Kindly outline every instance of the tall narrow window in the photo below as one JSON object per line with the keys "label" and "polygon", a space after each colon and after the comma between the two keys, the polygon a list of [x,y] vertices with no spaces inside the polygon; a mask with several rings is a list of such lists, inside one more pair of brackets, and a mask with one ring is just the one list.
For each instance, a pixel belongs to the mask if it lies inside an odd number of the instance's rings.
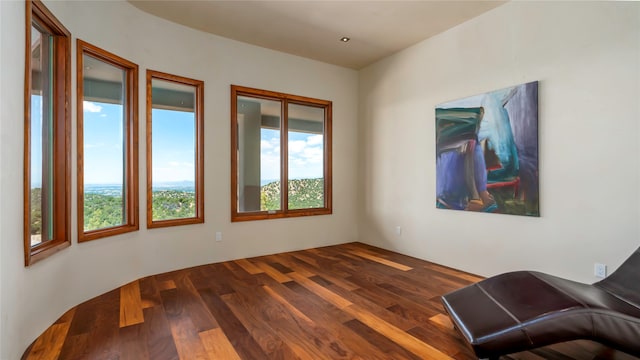
{"label": "tall narrow window", "polygon": [[191,224],[204,222],[204,178],[203,105],[204,82],[155,71],[147,70],[147,227],[151,228]]}
{"label": "tall narrow window", "polygon": [[26,56],[25,60],[24,187],[24,257],[26,266],[70,245],[70,112],[68,108],[70,97],[70,33],[49,11],[40,1],[26,1]]}
{"label": "tall narrow window", "polygon": [[331,180],[331,117],[332,103],[328,101],[231,85],[231,126],[232,167],[231,192],[232,221],[237,221],[328,214],[332,213]]}
{"label": "tall narrow window", "polygon": [[81,242],[138,230],[138,205],[137,92],[138,66],[133,63],[78,39],[77,43],[78,135],[78,221],[79,241]]}

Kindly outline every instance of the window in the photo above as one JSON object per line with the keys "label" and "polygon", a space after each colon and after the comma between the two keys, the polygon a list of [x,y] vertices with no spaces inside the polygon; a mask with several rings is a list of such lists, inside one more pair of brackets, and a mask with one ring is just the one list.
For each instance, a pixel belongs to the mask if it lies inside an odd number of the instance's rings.
{"label": "window", "polygon": [[147,227],[151,228],[191,224],[204,222],[204,178],[203,105],[204,82],[155,71],[147,70]]}
{"label": "window", "polygon": [[40,1],[26,1],[25,108],[24,135],[24,251],[25,267],[57,251],[70,245],[70,125],[70,66],[70,33],[49,11]]}
{"label": "window", "polygon": [[137,91],[138,69],[137,65],[99,48],[77,39],[77,79],[78,99],[77,103],[78,169],[78,220],[79,242],[87,241],[132,231],[138,230],[138,168]]}
{"label": "window", "polygon": [[332,213],[331,180],[331,129],[332,103],[328,101],[231,85],[231,130],[232,164],[231,193],[232,221],[252,220],[327,214]]}

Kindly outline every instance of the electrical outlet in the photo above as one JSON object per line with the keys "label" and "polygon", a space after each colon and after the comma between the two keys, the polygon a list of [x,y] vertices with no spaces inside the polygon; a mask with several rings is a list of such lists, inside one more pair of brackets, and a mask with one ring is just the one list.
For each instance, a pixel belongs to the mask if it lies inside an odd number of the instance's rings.
{"label": "electrical outlet", "polygon": [[215,241],[222,241],[222,232],[216,232],[215,235]]}
{"label": "electrical outlet", "polygon": [[594,266],[594,275],[599,278],[605,278],[607,274],[607,268],[605,264],[595,263]]}
{"label": "electrical outlet", "polygon": [[399,236],[403,233],[402,232],[401,226],[396,226],[395,229],[395,233],[398,237]]}

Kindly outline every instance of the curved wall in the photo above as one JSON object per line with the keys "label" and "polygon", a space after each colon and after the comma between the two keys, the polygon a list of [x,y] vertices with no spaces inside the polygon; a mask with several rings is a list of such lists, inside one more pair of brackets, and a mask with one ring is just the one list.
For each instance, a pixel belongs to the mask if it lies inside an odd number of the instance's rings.
{"label": "curved wall", "polygon": [[[71,247],[27,268],[23,267],[22,244],[22,181],[24,50],[24,2],[2,0],[0,4],[2,52],[0,59],[1,83],[1,139],[0,272],[2,279],[0,302],[0,359],[17,359],[31,342],[68,309],[90,298],[143,276],[201,264],[278,252],[357,241],[356,214],[357,94],[358,83],[356,71],[256,47],[187,28],[149,15],[123,1],[77,2],[44,1],[46,5],[73,35],[73,134],[73,174],[76,168],[75,65],[75,39],[79,38],[118,55],[139,65],[139,101],[140,231],[79,244],[74,233]],[[234,84],[330,100],[333,104],[333,215],[289,219],[230,223],[230,86]],[[147,230],[145,208],[145,72],[147,68],[205,81],[205,224]],[[76,228],[75,191],[73,195],[72,229]],[[223,231],[223,242],[214,242],[215,231]]]}

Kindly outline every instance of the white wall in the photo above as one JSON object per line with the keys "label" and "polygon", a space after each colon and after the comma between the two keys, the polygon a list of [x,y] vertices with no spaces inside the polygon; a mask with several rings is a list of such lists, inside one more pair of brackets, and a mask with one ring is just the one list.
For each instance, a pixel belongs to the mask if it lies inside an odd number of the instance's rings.
{"label": "white wall", "polygon": [[[2,221],[4,213],[3,206],[0,206],[0,355],[3,355],[3,350],[4,328],[1,324],[5,322],[3,307],[3,296],[5,279],[4,275],[2,258],[4,238],[3,221]],[[4,13],[5,3],[0,3],[0,19],[3,19],[0,23],[0,99],[4,99],[6,91],[4,84],[6,79],[5,75],[8,71],[4,65],[3,54],[5,51],[2,47],[8,37],[8,31],[3,27],[8,23],[4,20],[3,13]],[[1,145],[0,146],[0,200],[4,193],[4,174],[6,173],[3,169],[3,165],[5,164],[4,157],[6,153]],[[2,100],[0,100],[0,124],[4,125],[4,119],[9,115],[3,110],[6,108],[3,104]],[[4,126],[0,126],[0,144],[5,143],[6,138]]]}
{"label": "white wall", "polygon": [[[584,282],[593,282],[593,263],[604,262],[613,270],[639,245],[640,201],[639,173],[640,73],[640,3],[606,2],[511,2],[370,66],[360,72],[359,131],[360,157],[359,182],[365,184],[360,193],[359,236],[362,241],[485,276],[517,269],[537,269]],[[539,161],[541,218],[441,210],[435,209],[435,131],[434,108],[439,103],[539,79]],[[403,228],[400,237],[393,232],[396,224]]]}
{"label": "white wall", "polygon": [[[329,245],[357,240],[356,160],[358,72],[241,43],[189,29],[151,16],[124,2],[72,2],[47,1],[46,5],[71,32],[74,39],[72,63],[75,69],[75,39],[79,38],[140,65],[140,142],[140,190],[145,187],[145,69],[158,70],[205,81],[205,224],[162,229],[146,230],[144,190],[140,198],[140,231],[77,245],[75,233],[71,247],[27,268],[23,266],[22,233],[22,209],[24,45],[24,3],[20,1],[0,1],[1,11],[1,140],[0,271],[2,277],[0,303],[0,359],[17,359],[31,342],[68,309],[86,300],[142,276],[206,263],[278,252]],[[333,215],[291,219],[230,223],[230,83],[324,99],[333,100]],[[73,174],[76,168],[75,70],[73,77]],[[223,231],[223,242],[214,242],[214,231]],[[72,229],[76,229],[76,208],[72,213]]]}

